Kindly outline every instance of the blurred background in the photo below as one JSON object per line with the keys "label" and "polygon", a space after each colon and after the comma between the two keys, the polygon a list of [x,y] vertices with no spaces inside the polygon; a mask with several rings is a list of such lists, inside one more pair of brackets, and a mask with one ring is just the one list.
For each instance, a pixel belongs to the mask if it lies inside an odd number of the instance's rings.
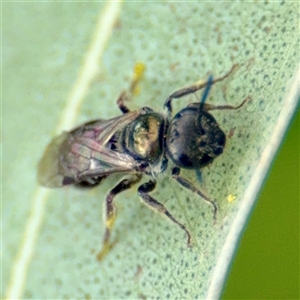
{"label": "blurred background", "polygon": [[[40,5],[25,3],[6,4],[4,29],[5,44],[4,51],[6,72],[4,77],[6,90],[4,108],[11,107],[2,114],[6,118],[5,129],[9,134],[3,134],[7,146],[3,161],[6,165],[5,173],[6,202],[2,221],[7,240],[2,249],[7,258],[2,267],[4,286],[10,272],[11,263],[15,258],[27,215],[31,207],[29,203],[36,188],[35,167],[41,151],[41,146],[46,144],[53,130],[53,123],[65,105],[61,99],[67,99],[71,83],[75,80],[90,33],[94,30],[96,14],[103,3],[91,2],[69,8],[68,4],[44,2]],[[277,156],[245,231],[228,277],[228,281],[222,299],[299,299],[299,117],[298,113]],[[97,244],[99,234],[96,226],[86,227],[99,221],[96,208],[100,207],[97,194],[89,195],[88,205],[82,203],[80,192],[70,191],[65,195],[54,191],[48,205],[34,259],[30,267],[25,298],[42,298],[35,293],[42,286],[43,298],[53,299],[62,298],[74,298],[72,291],[79,297],[92,298],[93,293],[99,295],[99,283],[113,286],[117,292],[122,289],[112,284],[112,277],[103,274],[119,274],[122,266],[125,282],[136,290],[139,284],[144,294],[146,287],[136,280],[127,280],[134,271],[129,259],[125,262],[114,255],[105,271],[100,270],[89,250],[90,244]],[[104,79],[99,75],[99,82],[104,80],[105,85],[98,84],[82,107],[80,118],[91,115],[94,107],[98,107],[99,96],[106,98],[113,89],[119,93],[121,87],[115,86],[115,82],[125,82],[125,71],[133,66],[133,62],[122,57],[128,55],[135,59],[134,53],[144,50],[143,33],[149,21],[144,15],[145,4],[140,2],[141,8],[134,10],[124,10],[122,22],[116,25],[114,46],[104,57],[105,68],[110,70]],[[278,46],[279,61],[282,67],[291,70],[298,61],[299,54],[296,26],[299,16],[294,12],[294,23],[286,15],[292,16],[291,2],[284,6],[284,2],[265,7],[271,3],[257,1],[252,4],[253,14],[243,8],[241,11],[242,18],[235,9],[224,11],[226,17],[231,11],[238,21],[246,16],[250,20],[256,20],[256,13],[263,12],[267,14],[266,18],[257,18],[258,25],[267,22],[264,33],[271,32],[271,25],[276,24],[274,34],[267,44],[268,49],[272,49],[270,41]],[[183,11],[173,4],[156,14],[165,20],[165,9],[182,31],[161,30],[160,19],[154,19],[152,34],[145,39],[156,41],[161,34],[167,42],[172,35],[175,55],[193,53],[203,53],[197,59],[204,62],[206,56],[219,54],[221,39],[203,38],[205,47],[193,48],[193,52],[185,51],[191,44],[183,43],[181,34],[192,20],[192,15],[188,10],[184,19]],[[166,69],[161,61],[168,65],[170,61],[161,59],[160,55],[153,55],[157,44],[150,44],[149,72],[159,65],[162,70]],[[162,282],[155,279],[151,267],[158,268],[145,258],[144,284]],[[210,24],[202,17],[201,8],[194,18],[200,26],[199,34],[207,34],[203,27]],[[180,78],[185,78],[184,73],[198,72],[196,67],[185,67],[174,73]],[[141,44],[136,48],[131,46],[125,28],[131,28],[133,37]],[[260,65],[269,55],[256,51],[256,65]],[[222,25],[217,28],[226,33],[240,33],[241,26],[228,30]],[[174,87],[166,85],[166,91],[160,90],[160,84],[157,80],[152,88],[166,94]],[[296,52],[286,52],[285,45],[294,46]],[[139,244],[126,256],[138,254]],[[232,27],[234,23],[225,18],[222,23]],[[144,223],[141,228],[135,229],[140,233],[147,228]],[[256,29],[255,22],[244,22]],[[281,19],[286,21],[284,27],[279,27]],[[294,37],[293,43],[285,38],[289,36]],[[216,65],[222,70],[223,66],[217,60]],[[118,62],[112,63],[109,57],[114,57]],[[174,250],[170,247],[173,256],[179,257]],[[160,53],[167,53],[160,44]],[[186,277],[183,271],[180,275],[185,281]],[[276,19],[271,18],[272,8]],[[165,78],[166,74],[160,74],[160,78]],[[283,67],[284,59],[288,64]],[[125,250],[132,249],[123,245]],[[20,124],[25,127],[20,131]],[[58,201],[61,196],[65,201]],[[190,282],[195,286],[195,279]],[[183,47],[176,48],[177,43]],[[251,34],[256,42],[257,37]],[[214,45],[218,47],[214,53]],[[131,295],[127,299],[136,298]],[[212,2],[211,9],[216,5]],[[72,231],[76,223],[76,230]],[[12,141],[9,145],[8,138]]]}
{"label": "blurred background", "polygon": [[279,150],[256,205],[242,239],[226,284],[222,299],[299,299],[299,197],[299,187],[300,151],[299,147],[300,127],[300,113],[298,109],[284,141]]}

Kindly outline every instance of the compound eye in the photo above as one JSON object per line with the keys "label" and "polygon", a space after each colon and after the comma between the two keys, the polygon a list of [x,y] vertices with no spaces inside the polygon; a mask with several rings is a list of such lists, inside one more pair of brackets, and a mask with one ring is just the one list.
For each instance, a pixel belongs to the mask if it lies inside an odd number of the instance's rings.
{"label": "compound eye", "polygon": [[219,147],[220,148],[216,148],[214,151],[214,154],[217,156],[221,155],[223,152],[223,148]]}

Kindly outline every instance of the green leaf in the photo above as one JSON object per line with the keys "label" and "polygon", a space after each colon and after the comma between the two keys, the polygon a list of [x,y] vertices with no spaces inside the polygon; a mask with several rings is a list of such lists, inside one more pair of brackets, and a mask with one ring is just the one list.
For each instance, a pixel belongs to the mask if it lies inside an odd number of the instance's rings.
{"label": "green leaf", "polygon": [[[2,2],[3,74],[2,78],[3,172],[2,230],[3,234],[3,282],[5,297],[10,298],[185,298],[219,298],[232,256],[274,155],[297,105],[299,88],[295,73],[298,65],[298,45],[299,41],[297,3],[261,2],[251,3],[208,2],[202,3],[146,2],[108,3],[54,2]],[[99,263],[95,257],[100,248],[104,229],[101,216],[105,194],[120,180],[120,176],[113,176],[91,191],[82,191],[70,188],[47,191],[36,184],[36,167],[46,145],[57,134],[83,122],[99,118],[109,118],[119,115],[116,100],[121,91],[128,88],[135,62],[143,62],[148,66],[138,94],[128,105],[133,109],[148,106],[161,111],[164,101],[170,93],[183,86],[191,84],[212,74],[217,77],[225,74],[236,63],[240,64],[238,70],[226,80],[213,86],[208,103],[237,105],[248,95],[253,99],[238,111],[217,111],[212,113],[229,138],[224,154],[202,172],[205,185],[201,185],[191,171],[182,173],[216,200],[219,210],[216,224],[212,218],[212,208],[201,199],[180,187],[167,176],[159,179],[153,196],[164,204],[176,218],[187,226],[193,236],[193,248],[187,248],[185,235],[177,226],[140,204],[135,188],[117,197],[118,216],[113,235],[117,242],[103,262]],[[196,100],[194,96],[174,101],[175,112]]]}

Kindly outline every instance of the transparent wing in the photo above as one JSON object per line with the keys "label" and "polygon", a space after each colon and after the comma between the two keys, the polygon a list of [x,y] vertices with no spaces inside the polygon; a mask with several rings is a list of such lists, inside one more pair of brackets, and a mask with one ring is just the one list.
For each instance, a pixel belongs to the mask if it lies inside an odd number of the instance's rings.
{"label": "transparent wing", "polygon": [[53,188],[79,182],[87,177],[102,176],[106,176],[113,173],[120,172],[134,172],[137,168],[137,162],[129,155],[114,151],[106,147],[107,143],[117,131],[122,130],[128,124],[134,120],[141,114],[141,110],[137,110],[112,119],[106,120],[101,120],[90,122],[78,127],[71,131],[63,133],[59,136],[53,139],[46,149],[43,156],[40,161],[38,167],[38,180],[41,185]]}

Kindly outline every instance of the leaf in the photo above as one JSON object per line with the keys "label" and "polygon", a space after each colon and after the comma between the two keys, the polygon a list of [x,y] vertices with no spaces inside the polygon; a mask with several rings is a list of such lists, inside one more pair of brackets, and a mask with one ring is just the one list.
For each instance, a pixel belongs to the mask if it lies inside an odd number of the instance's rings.
{"label": "leaf", "polygon": [[[289,2],[219,3],[217,7],[214,2],[198,3],[149,2],[105,3],[60,3],[56,2],[26,3],[2,3],[3,15],[3,175],[3,284],[7,298],[219,298],[233,253],[274,154],[280,142],[298,101],[299,87],[294,73],[298,62],[297,4]],[[134,64],[140,61],[146,64],[147,70],[140,87],[140,93],[128,105],[133,109],[146,105],[161,111],[164,101],[170,93],[183,86],[191,84],[212,74],[216,77],[223,75],[237,62],[240,68],[229,78],[213,86],[208,102],[237,105],[247,96],[251,96],[251,102],[238,111],[217,111],[213,114],[229,137],[224,154],[209,167],[202,170],[205,191],[217,202],[219,209],[216,225],[212,219],[212,210],[203,200],[182,189],[166,176],[159,181],[154,197],[164,203],[176,218],[184,223],[192,233],[194,244],[191,249],[186,247],[186,236],[179,228],[138,202],[136,188],[117,197],[118,217],[114,230],[115,246],[103,262],[96,261],[95,256],[100,247],[104,229],[101,219],[103,198],[120,177],[114,176],[93,191],[81,191],[74,189],[46,190],[36,186],[36,167],[44,149],[51,138],[63,130],[92,119],[114,117],[120,113],[115,103],[120,92],[128,87]],[[188,102],[195,101],[194,96],[174,102],[175,111],[185,107]],[[201,186],[192,172],[185,172],[197,185]]]}

